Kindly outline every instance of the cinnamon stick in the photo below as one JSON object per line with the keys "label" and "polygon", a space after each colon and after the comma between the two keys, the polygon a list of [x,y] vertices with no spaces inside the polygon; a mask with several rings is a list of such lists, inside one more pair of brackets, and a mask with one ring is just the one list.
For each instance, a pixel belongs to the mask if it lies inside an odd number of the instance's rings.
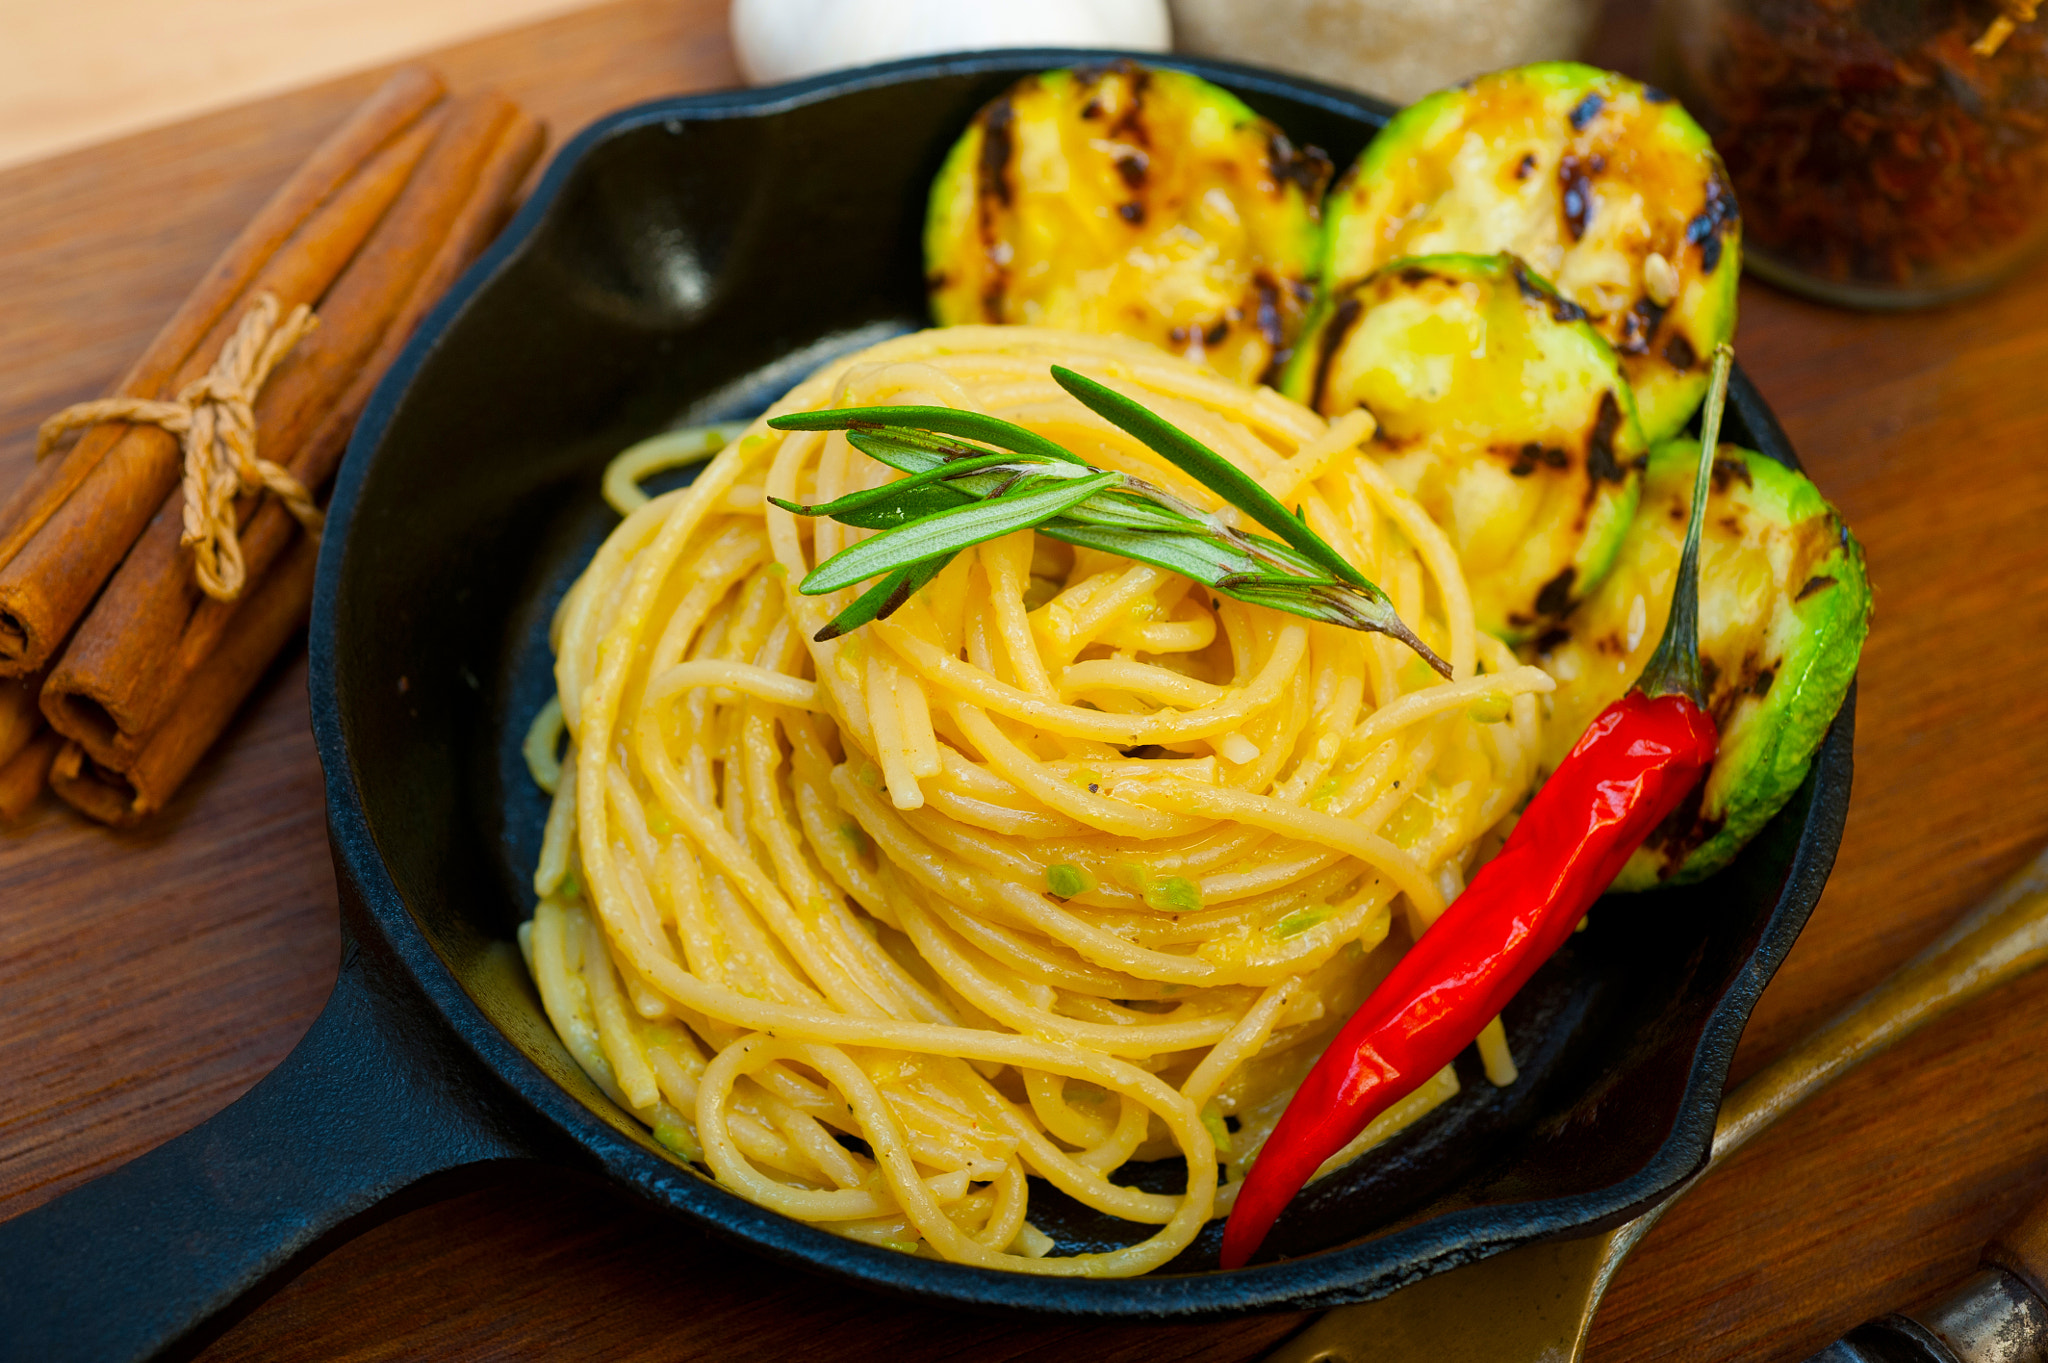
{"label": "cinnamon stick", "polygon": [[43,716],[38,706],[38,695],[41,677],[0,681],[0,764],[5,764],[28,743],[43,726]]}
{"label": "cinnamon stick", "polygon": [[[321,301],[319,328],[280,365],[255,407],[262,452],[312,489],[330,478],[360,406],[419,318],[496,230],[510,199],[540,150],[540,127],[500,96],[456,100],[407,186]],[[183,492],[174,485],[52,671],[41,705],[53,724],[98,763],[118,768],[137,757],[217,643],[240,603],[212,601],[195,584],[190,551],[182,546]],[[297,531],[297,524],[274,498],[245,497],[240,504],[243,558],[250,583],[258,580]]]}
{"label": "cinnamon stick", "polygon": [[0,822],[14,823],[31,807],[45,785],[53,762],[63,744],[61,736],[46,727],[39,729],[20,750],[0,766]]}
{"label": "cinnamon stick", "polygon": [[[113,427],[111,442],[68,486],[61,480],[41,490],[0,544],[0,676],[25,674],[41,668],[61,644],[178,478],[180,449],[174,437],[154,425]],[[245,302],[266,291],[275,294],[286,309],[319,301],[402,190],[437,129],[440,113],[431,110],[379,145],[353,175],[314,208],[228,303],[153,396],[169,396],[207,371],[239,322]]]}
{"label": "cinnamon stick", "polygon": [[65,742],[49,772],[49,783],[60,797],[97,821],[130,827],[164,806],[226,726],[277,656],[303,624],[310,608],[318,543],[301,536],[262,582],[246,593],[215,651],[194,674],[182,699],[134,760],[118,768],[93,761],[77,743]]}
{"label": "cinnamon stick", "polygon": [[[118,395],[155,399],[247,288],[251,280],[313,212],[330,199],[367,160],[413,124],[444,96],[441,80],[423,67],[406,67],[397,72],[316,149],[224,250],[113,391]],[[44,461],[0,509],[0,563],[13,556],[24,537],[39,527],[113,445],[125,428],[111,424],[84,433],[65,456]]]}

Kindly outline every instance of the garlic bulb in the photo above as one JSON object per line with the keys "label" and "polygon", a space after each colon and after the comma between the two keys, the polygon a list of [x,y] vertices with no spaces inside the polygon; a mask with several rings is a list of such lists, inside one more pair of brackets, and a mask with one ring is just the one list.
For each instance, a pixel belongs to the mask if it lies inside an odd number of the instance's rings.
{"label": "garlic bulb", "polygon": [[1171,27],[1165,0],[732,0],[730,26],[741,69],[749,81],[758,84],[791,80],[825,71],[938,52],[1038,46],[1164,51],[1171,45]]}

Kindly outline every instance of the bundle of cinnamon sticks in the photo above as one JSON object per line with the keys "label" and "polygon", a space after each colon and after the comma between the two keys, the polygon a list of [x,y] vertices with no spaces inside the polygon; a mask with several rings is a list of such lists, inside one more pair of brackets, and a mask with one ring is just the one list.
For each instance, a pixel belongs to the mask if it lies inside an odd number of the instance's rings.
{"label": "bundle of cinnamon sticks", "polygon": [[[47,781],[66,801],[105,823],[132,824],[165,805],[302,622],[309,608],[318,543],[271,493],[244,494],[234,508],[246,581],[232,601],[202,593],[184,537],[181,441],[161,426],[110,422],[89,427],[70,448],[43,461],[0,512],[0,679],[0,735],[0,817],[17,818]],[[371,391],[426,311],[500,230],[545,141],[542,126],[500,95],[450,97],[432,72],[402,69],[313,153],[224,252],[118,386],[117,395],[168,401],[210,370],[248,312],[268,294],[285,310],[310,305],[317,325],[278,362],[253,405],[258,452],[316,494],[330,479]]]}

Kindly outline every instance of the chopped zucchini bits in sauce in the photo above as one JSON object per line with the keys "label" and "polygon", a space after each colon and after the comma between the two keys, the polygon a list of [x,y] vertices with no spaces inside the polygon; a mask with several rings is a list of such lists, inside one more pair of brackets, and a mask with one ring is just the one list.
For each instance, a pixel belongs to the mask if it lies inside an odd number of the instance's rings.
{"label": "chopped zucchini bits in sauce", "polygon": [[1015,323],[1133,336],[1208,365],[1238,382],[1257,383],[1277,371],[1306,314],[1320,242],[1320,202],[1332,168],[1320,151],[1295,148],[1282,133],[1228,92],[1191,75],[1119,61],[1103,67],[1059,70],[1025,78],[981,110],[949,155],[932,191],[924,246],[932,307],[938,324]]}
{"label": "chopped zucchini bits in sauce", "polygon": [[[1700,559],[1699,646],[1708,706],[1721,736],[1719,755],[1704,784],[1636,852],[1614,884],[1616,889],[1641,890],[1667,880],[1698,880],[1725,865],[1798,788],[1847,691],[1870,623],[1871,597],[1860,545],[1806,477],[1754,452],[1722,444],[1714,466]],[[1537,660],[1557,681],[1541,766],[1553,770],[1595,715],[1630,688],[1663,631],[1691,504],[1697,443],[1679,439],[1658,446],[1651,456],[1639,511],[1608,579],[1576,612],[1536,644]]]}
{"label": "chopped zucchini bits in sauce", "polygon": [[1510,255],[1495,256],[1447,255],[1397,261],[1322,300],[1285,375],[1284,392],[1331,417],[1363,406],[1377,421],[1369,451],[1447,532],[1468,578],[1478,625],[1511,642],[1528,639],[1562,616],[1607,572],[1634,511],[1646,444],[1615,355],[1577,309]]}
{"label": "chopped zucchini bits in sauce", "polygon": [[1576,63],[1534,64],[1489,75],[1427,97],[1400,113],[1378,134],[1330,197],[1323,276],[1332,288],[1363,277],[1395,258],[1449,252],[1515,252],[1578,305],[1619,354],[1652,441],[1681,431],[1706,392],[1712,351],[1734,332],[1741,235],[1736,203],[1721,161],[1697,123],[1671,98],[1628,78]]}

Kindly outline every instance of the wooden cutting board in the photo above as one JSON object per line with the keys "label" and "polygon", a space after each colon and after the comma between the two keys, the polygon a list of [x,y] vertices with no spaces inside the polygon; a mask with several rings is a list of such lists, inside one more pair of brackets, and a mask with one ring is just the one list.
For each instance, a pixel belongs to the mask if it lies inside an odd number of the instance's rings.
{"label": "wooden cutting board", "polygon": [[[1855,795],[1845,844],[1827,895],[1744,1036],[1738,1079],[1894,967],[2048,838],[2048,268],[2037,268],[1988,300],[1897,318],[1835,312],[1746,285],[1738,348],[1820,484],[1864,540],[1877,590],[1877,621],[1862,668]],[[282,664],[162,821],[140,834],[110,834],[48,803],[0,841],[0,1218],[22,1212],[204,1120],[276,1063],[305,1029],[334,977],[338,933],[302,661]],[[205,1359],[714,1359],[1235,1360],[1253,1358],[1298,1323],[1278,1317],[1190,1329],[996,1321],[902,1304],[771,1267],[566,1176],[535,1171],[383,1225],[319,1263],[213,1345]],[[1988,1235],[2042,1192],[2048,1169],[2047,973],[1966,1010],[1862,1071],[1763,1138],[1665,1218],[1623,1273],[1595,1329],[1594,1358],[1798,1359],[1864,1317],[1925,1298],[1965,1272]],[[214,253],[307,149],[375,84],[373,73],[0,174],[0,486],[25,473],[42,416],[99,391],[122,370]],[[720,0],[630,0],[452,49],[433,58],[459,90],[496,85],[548,119],[559,141],[605,110],[654,96],[735,83]]]}

